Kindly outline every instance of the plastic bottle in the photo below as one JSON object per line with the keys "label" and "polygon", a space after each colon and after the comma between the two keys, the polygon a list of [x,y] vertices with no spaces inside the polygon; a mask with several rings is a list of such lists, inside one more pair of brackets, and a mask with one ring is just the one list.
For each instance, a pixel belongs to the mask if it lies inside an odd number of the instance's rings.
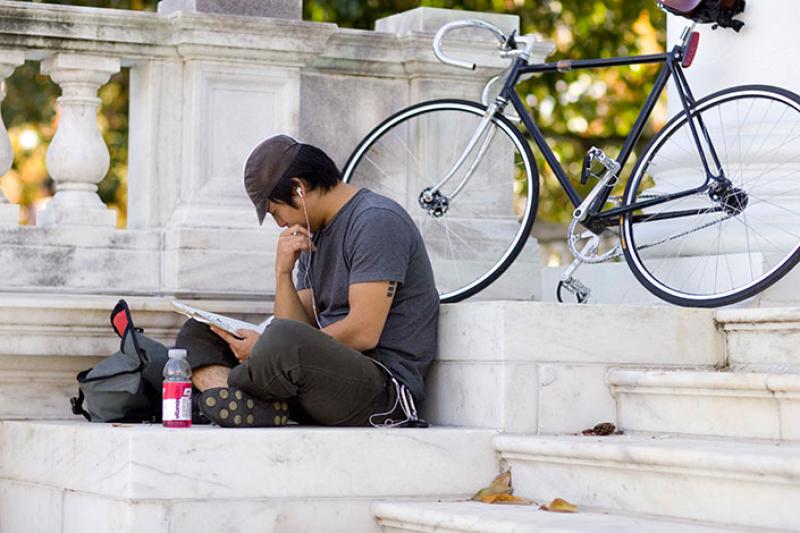
{"label": "plastic bottle", "polygon": [[186,358],[186,349],[171,348],[168,353],[169,359],[164,367],[163,373],[164,379],[162,389],[162,422],[164,427],[177,428],[191,427],[191,397],[192,391],[191,368]]}

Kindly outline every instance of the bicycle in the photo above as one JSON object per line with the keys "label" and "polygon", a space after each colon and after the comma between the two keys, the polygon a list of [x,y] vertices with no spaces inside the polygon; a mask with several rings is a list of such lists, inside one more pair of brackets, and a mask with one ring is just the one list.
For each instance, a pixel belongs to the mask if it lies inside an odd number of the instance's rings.
{"label": "bicycle", "polygon": [[[488,30],[497,39],[501,56],[512,60],[505,72],[487,83],[481,103],[452,99],[422,102],[397,112],[373,129],[358,146],[344,167],[344,181],[372,186],[408,207],[429,249],[442,303],[459,301],[478,293],[502,275],[529,240],[538,204],[538,170],[529,141],[515,123],[522,124],[575,208],[566,239],[575,261],[562,273],[556,292],[561,302],[564,290],[585,303],[591,291],[573,276],[579,265],[624,259],[638,281],[655,296],[676,305],[706,307],[729,305],[751,297],[781,279],[800,259],[800,186],[791,181],[799,161],[786,155],[800,154],[800,96],[781,88],[763,85],[735,86],[695,100],[684,73],[694,60],[699,38],[693,22],[686,27],[678,44],[666,53],[613,58],[530,63],[531,53],[537,41],[533,35],[507,35],[487,22],[471,20],[448,23],[437,32],[433,44],[436,57],[445,64],[472,69],[476,65],[446,56],[440,47],[446,34],[461,27]],[[523,76],[604,67],[662,63],[657,79],[616,159],[594,147],[586,154],[580,180],[597,179],[597,184],[581,198],[515,89]],[[651,140],[636,162],[620,196],[611,196],[658,100],[671,78],[682,108]],[[663,0],[658,6],[688,16],[701,0]],[[510,211],[517,197],[520,214]],[[510,183],[524,192],[515,196]],[[487,96],[499,86],[497,97]],[[409,187],[392,188],[399,181]]]}

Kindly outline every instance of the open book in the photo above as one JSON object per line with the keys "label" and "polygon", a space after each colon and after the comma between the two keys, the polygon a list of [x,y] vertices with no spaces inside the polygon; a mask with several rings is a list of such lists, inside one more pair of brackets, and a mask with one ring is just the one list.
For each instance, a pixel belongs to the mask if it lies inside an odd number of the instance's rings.
{"label": "open book", "polygon": [[202,310],[176,301],[170,302],[176,312],[183,314],[200,322],[205,324],[212,325],[240,339],[242,339],[235,332],[242,329],[255,331],[262,334],[274,317],[270,317],[266,320],[258,325]]}

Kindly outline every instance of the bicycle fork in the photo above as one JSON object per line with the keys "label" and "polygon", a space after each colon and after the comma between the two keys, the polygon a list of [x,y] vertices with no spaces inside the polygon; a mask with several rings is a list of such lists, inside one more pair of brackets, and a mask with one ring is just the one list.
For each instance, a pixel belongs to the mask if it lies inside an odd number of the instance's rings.
{"label": "bicycle fork", "polygon": [[487,131],[489,131],[481,144],[477,154],[465,175],[448,200],[452,201],[460,192],[464,187],[471,177],[485,154],[496,132],[496,128],[490,130],[491,124],[491,120],[497,111],[498,107],[497,104],[492,104],[487,110],[482,119],[478,127],[470,139],[459,158],[444,178],[433,187],[424,190],[420,201],[431,202],[441,189],[456,173],[464,164],[475,147]]}

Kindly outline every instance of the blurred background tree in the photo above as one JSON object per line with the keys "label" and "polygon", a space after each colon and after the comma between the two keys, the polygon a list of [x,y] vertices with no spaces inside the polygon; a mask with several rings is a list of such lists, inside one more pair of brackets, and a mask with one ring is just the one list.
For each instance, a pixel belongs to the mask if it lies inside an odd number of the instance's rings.
{"label": "blurred background tree", "polygon": [[[420,6],[514,14],[520,17],[522,33],[536,32],[557,45],[553,59],[576,59],[663,52],[665,45],[665,16],[651,0],[304,0],[304,19],[336,23],[342,27],[371,29],[377,19]],[[657,66],[635,66],[543,76],[520,85],[520,91],[569,175],[577,179],[584,154],[592,146],[599,146],[614,156],[635,120],[640,106],[652,86]],[[29,208],[23,222],[32,222],[33,206],[52,194],[52,184],[46,173],[43,156],[56,127],[55,103],[59,89],[46,77],[38,74],[38,64],[29,61],[7,81],[8,95],[3,107],[3,113],[15,150],[15,166],[3,180],[2,186],[10,200]],[[100,185],[101,199],[119,211],[119,225],[124,228],[127,182],[128,71],[124,70],[101,89],[100,126],[111,153],[111,169]],[[538,218],[545,222],[564,222],[570,219],[571,208],[553,176],[540,161],[543,185]],[[46,3],[143,10],[154,10],[158,0],[53,0]],[[662,103],[645,134],[644,143],[666,120],[666,107]]]}

